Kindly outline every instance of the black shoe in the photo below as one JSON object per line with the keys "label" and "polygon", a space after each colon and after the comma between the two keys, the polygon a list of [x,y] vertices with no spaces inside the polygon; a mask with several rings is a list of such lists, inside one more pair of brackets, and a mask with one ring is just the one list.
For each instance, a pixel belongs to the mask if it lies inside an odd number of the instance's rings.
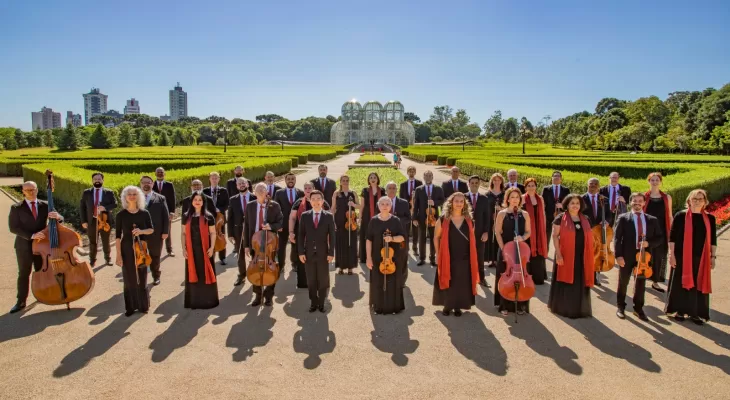
{"label": "black shoe", "polygon": [[682,315],[676,314],[673,318],[678,322],[684,322],[686,318],[686,317]]}
{"label": "black shoe", "polygon": [[129,317],[134,314],[134,311],[126,311],[124,315],[127,317]]}
{"label": "black shoe", "polygon": [[437,264],[435,260],[431,260],[430,262],[431,266],[435,268],[436,266],[437,268]]}
{"label": "black shoe", "polygon": [[170,257],[175,257],[175,253],[171,250],[167,252],[167,255]]}
{"label": "black shoe", "polygon": [[700,318],[691,318],[692,322],[696,324],[697,325],[704,325],[704,321]]}
{"label": "black shoe", "polygon": [[419,260],[417,264],[417,266],[423,266],[425,264],[425,260]]}
{"label": "black shoe", "polygon": [[238,286],[242,284],[244,281],[244,277],[242,275],[238,275],[238,276],[235,282],[234,281],[234,286]]}
{"label": "black shoe", "polygon": [[26,302],[24,301],[21,302],[19,301],[11,308],[10,313],[16,313],[20,311],[26,307]]}
{"label": "black shoe", "polygon": [[308,311],[311,313],[315,312],[318,308],[316,305],[312,305],[310,306]]}
{"label": "black shoe", "polygon": [[482,287],[486,287],[489,288],[490,286],[488,282],[487,283],[486,279],[481,279],[479,283]]}
{"label": "black shoe", "polygon": [[623,309],[618,309],[616,313],[616,316],[621,319],[625,319],[626,318],[625,313]]}
{"label": "black shoe", "polygon": [[153,284],[154,286],[158,286],[160,284],[160,280],[161,279],[158,278],[154,279]]}
{"label": "black shoe", "polygon": [[601,285],[602,287],[602,284],[600,280],[601,279],[596,279],[595,281],[595,285],[600,287]]}
{"label": "black shoe", "polygon": [[454,316],[458,317],[462,316],[463,313],[462,312],[460,309],[456,309],[455,311],[454,309]]}
{"label": "black shoe", "polygon": [[91,268],[94,268],[95,267],[96,261],[96,260],[91,261],[90,259],[89,264]]}
{"label": "black shoe", "polygon": [[112,265],[112,263],[111,258],[106,258],[105,261],[105,265]]}
{"label": "black shoe", "polygon": [[261,305],[261,299],[259,298],[255,298],[250,305],[253,307],[257,307]]}
{"label": "black shoe", "polygon": [[641,310],[637,311],[636,310],[632,313],[636,316],[641,320],[646,322],[650,321],[649,320],[645,313]]}
{"label": "black shoe", "polygon": [[271,299],[267,299],[264,301],[264,305],[268,307],[272,306],[272,301]]}
{"label": "black shoe", "polygon": [[220,261],[220,265],[226,265],[226,263],[224,259],[221,259]]}
{"label": "black shoe", "polygon": [[449,310],[445,308],[442,311],[442,315],[447,316],[451,315],[450,314],[450,310]]}
{"label": "black shoe", "polygon": [[663,293],[665,292],[665,289],[662,288],[655,283],[651,285],[651,287],[652,289],[658,292]]}
{"label": "black shoe", "polygon": [[318,311],[322,312],[320,313],[325,313],[325,309],[324,305],[320,305],[318,308]]}

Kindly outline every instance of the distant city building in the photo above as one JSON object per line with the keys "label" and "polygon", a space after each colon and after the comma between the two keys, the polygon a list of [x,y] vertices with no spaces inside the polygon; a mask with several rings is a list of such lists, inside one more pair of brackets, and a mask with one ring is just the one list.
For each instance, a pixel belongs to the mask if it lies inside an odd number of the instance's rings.
{"label": "distant city building", "polygon": [[161,121],[170,121],[172,120],[170,116],[166,115],[164,115],[159,117]]}
{"label": "distant city building", "polygon": [[100,115],[107,112],[107,102],[108,96],[101,93],[98,88],[92,88],[90,92],[86,94],[83,94],[84,102],[84,107],[85,111],[84,120],[85,125],[88,125],[91,118],[97,115]]}
{"label": "distant city building", "polygon": [[127,100],[126,105],[124,109],[124,115],[133,114],[140,114],[140,108],[139,103],[135,98],[131,98],[133,99]]}
{"label": "distant city building", "polygon": [[187,117],[188,115],[187,93],[181,88],[179,81],[174,89],[169,91],[169,100],[170,116],[171,120],[176,121],[183,117]]}
{"label": "distant city building", "polygon": [[122,123],[124,119],[124,114],[122,114],[117,111],[112,109],[108,111],[101,114],[103,116],[109,117],[113,119],[109,121],[107,121],[104,125],[107,127],[113,127],[118,125]]}
{"label": "distant city building", "polygon": [[80,114],[75,114],[71,111],[67,111],[66,121],[66,125],[70,124],[75,127],[79,127],[82,126],[82,118]]}
{"label": "distant city building", "polygon": [[32,130],[42,130],[49,129],[58,128],[62,127],[61,118],[61,114],[54,112],[51,108],[43,107],[40,112],[32,112]]}

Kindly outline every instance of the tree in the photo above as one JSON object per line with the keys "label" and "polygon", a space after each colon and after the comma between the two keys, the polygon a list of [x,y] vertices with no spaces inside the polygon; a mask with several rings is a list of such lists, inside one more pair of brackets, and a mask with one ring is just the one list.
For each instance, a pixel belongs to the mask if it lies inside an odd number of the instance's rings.
{"label": "tree", "polygon": [[118,141],[119,143],[119,147],[123,147],[128,148],[134,147],[136,139],[134,132],[130,124],[126,123],[122,123],[119,127],[120,132]]}
{"label": "tree", "polygon": [[326,118],[329,121],[333,123],[337,122],[337,118],[331,115],[327,115]]}
{"label": "tree", "polygon": [[453,125],[456,136],[462,140],[466,140],[466,132],[465,127],[470,123],[470,118],[467,113],[465,109],[458,109],[455,116],[451,118],[451,122]]}
{"label": "tree", "polygon": [[434,107],[433,113],[430,117],[430,121],[434,121],[444,123],[450,122],[453,115],[453,109],[447,105],[439,106]]}
{"label": "tree", "polygon": [[97,149],[110,149],[118,146],[117,138],[113,134],[111,129],[107,129],[101,124],[97,124],[96,127],[90,137],[89,142],[92,148]]}
{"label": "tree", "polygon": [[204,122],[214,124],[226,120],[226,118],[217,116],[211,116],[202,121]]}
{"label": "tree", "polygon": [[420,117],[418,117],[415,113],[411,112],[405,112],[404,115],[404,120],[408,122],[415,123],[417,123],[421,121]]}
{"label": "tree", "polygon": [[531,134],[533,130],[533,126],[531,122],[527,118],[523,116],[521,119],[519,129],[522,141],[522,154],[525,154],[525,146],[527,138]]}
{"label": "tree", "polygon": [[597,104],[594,112],[600,116],[615,108],[621,108],[625,106],[626,102],[615,98],[602,98]]}
{"label": "tree", "polygon": [[489,137],[496,138],[502,129],[504,122],[502,118],[502,113],[500,110],[496,110],[490,118],[485,122],[484,126],[484,130],[485,136],[489,138]]}
{"label": "tree", "polygon": [[503,134],[503,138],[505,142],[515,142],[518,136],[519,126],[518,122],[515,118],[511,117],[505,120],[501,130]]}
{"label": "tree", "polygon": [[656,96],[650,96],[641,98],[628,104],[626,108],[626,114],[631,124],[635,124],[641,122],[646,122],[658,135],[666,132],[669,123],[670,111],[668,107]]}
{"label": "tree", "polygon": [[82,140],[79,133],[78,129],[69,124],[64,131],[59,140],[58,148],[61,150],[79,150],[82,146]]}
{"label": "tree", "polygon": [[431,128],[429,124],[418,124],[415,128],[415,141],[421,143],[428,142],[431,136]]}
{"label": "tree", "polygon": [[139,131],[138,138],[138,142],[139,146],[147,147],[155,145],[155,141],[152,132],[149,128],[143,128]]}
{"label": "tree", "polygon": [[257,122],[261,122],[270,123],[285,119],[281,116],[276,114],[263,114],[261,115],[257,115],[255,118]]}

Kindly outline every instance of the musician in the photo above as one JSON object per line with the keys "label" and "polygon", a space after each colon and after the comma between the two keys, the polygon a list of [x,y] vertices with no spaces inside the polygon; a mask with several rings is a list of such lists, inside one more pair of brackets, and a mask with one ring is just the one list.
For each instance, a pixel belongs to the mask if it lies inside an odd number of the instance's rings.
{"label": "musician", "polygon": [[344,269],[348,269],[348,275],[352,275],[353,268],[357,267],[358,258],[357,260],[358,234],[357,227],[353,230],[346,227],[348,221],[347,216],[348,211],[354,214],[355,210],[359,208],[359,200],[357,194],[349,189],[350,177],[344,173],[339,180],[340,185],[339,190],[334,193],[332,201],[332,212],[334,216],[336,235],[336,249],[335,266],[338,270],[338,274],[343,274]]}
{"label": "musician", "polygon": [[[587,182],[587,193],[582,196],[583,214],[588,218],[591,228],[602,223],[613,227],[616,214],[610,211],[608,205],[609,203],[607,198],[599,193],[599,181],[597,177],[592,177]],[[600,272],[595,271],[594,278],[594,284],[597,286],[602,286]]]}
{"label": "musician", "polygon": [[[412,207],[413,194],[416,188],[422,185],[423,182],[415,178],[416,172],[415,166],[408,166],[407,171],[408,179],[400,184],[399,193],[398,197],[399,197],[409,202],[410,206]],[[418,228],[414,223],[409,228],[409,236],[412,240],[412,249],[415,255],[418,253]]]}
{"label": "musician", "polygon": [[[219,186],[220,178],[220,173],[213,171],[209,175],[210,186],[204,189],[202,193],[211,198],[215,208],[215,213],[212,213],[214,219],[217,218],[217,213],[220,212],[225,220],[226,213],[229,206],[229,194],[226,188]],[[224,247],[219,253],[220,265],[226,265],[225,259],[226,257],[226,250]],[[222,232],[225,236],[225,222],[222,228]],[[213,263],[215,259],[215,255],[213,255]],[[213,243],[215,243],[215,238],[212,239]]]}
{"label": "musician", "polygon": [[325,197],[325,201],[331,200],[333,195],[336,190],[336,184],[334,180],[327,178],[328,168],[325,164],[321,164],[318,168],[319,177],[311,180],[314,186],[314,189],[322,192]]}
{"label": "musician", "polygon": [[[234,173],[234,177],[230,179],[226,182],[226,188],[230,197],[232,197],[238,193],[239,193],[238,188],[237,182],[238,178],[242,178],[245,172],[245,170],[240,164],[234,168],[233,173]],[[244,177],[248,188],[252,188],[252,182]]]}
{"label": "musician", "polygon": [[360,204],[359,212],[360,220],[360,243],[359,247],[360,263],[365,262],[367,257],[366,250],[367,231],[370,220],[377,214],[377,200],[385,195],[385,191],[380,186],[380,178],[377,172],[371,172],[367,177],[368,186],[363,188],[361,194],[362,201]]}
{"label": "musician", "polygon": [[[215,268],[213,262],[216,232],[215,227],[215,217],[204,208],[204,197],[202,192],[194,192],[191,196],[191,208],[189,208],[185,217],[186,223],[181,231],[181,242],[183,255],[185,259],[185,276],[184,307],[194,309],[208,309],[216,307],[219,303]],[[221,191],[220,196],[227,195],[225,191]],[[216,190],[217,181],[213,186]]]}
{"label": "musician", "polygon": [[548,254],[548,248],[545,225],[547,225],[545,213],[544,202],[541,196],[537,194],[537,181],[533,178],[529,178],[525,180],[525,188],[526,192],[523,196],[523,209],[528,212],[529,216],[531,237],[526,242],[530,246],[531,254],[527,269],[529,274],[531,274],[535,285],[543,285],[547,276],[545,257],[546,258]]}
{"label": "musician", "polygon": [[[628,285],[633,273],[633,268],[637,265],[636,255],[640,253],[640,248],[644,247],[645,251],[650,252],[657,247],[665,240],[659,227],[658,220],[654,217],[643,212],[645,202],[643,193],[632,193],[629,198],[631,211],[620,215],[616,223],[614,231],[614,250],[617,264],[621,267],[619,274],[619,286],[617,292],[617,303],[618,309],[616,315],[624,320],[626,303],[625,298]],[[633,299],[634,309],[634,314],[643,321],[648,321],[647,315],[643,312],[645,285],[645,279],[643,275],[635,276],[635,286]]]}
{"label": "musician", "polygon": [[518,180],[518,173],[516,169],[511,169],[507,171],[508,181],[505,186],[506,189],[514,187],[519,189],[522,194],[523,194],[525,193],[525,189],[524,185],[519,183]]}
{"label": "musician", "polygon": [[148,267],[142,265],[140,269],[137,264],[135,249],[135,238],[144,235],[151,235],[154,231],[151,217],[145,206],[145,199],[141,189],[135,186],[128,186],[123,189],[121,196],[122,210],[117,213],[115,226],[116,246],[116,265],[121,267],[124,287],[125,316],[130,317],[136,310],[147,314],[149,307],[149,294],[147,290]]}
{"label": "musician", "polygon": [[[153,191],[165,197],[169,213],[169,224],[170,226],[173,219],[176,208],[176,195],[174,185],[170,182],[164,180],[165,176],[165,171],[162,167],[158,167],[155,173],[157,179],[153,187]],[[175,257],[172,246],[172,239],[168,236],[165,240],[166,249],[168,256]],[[171,232],[171,226],[167,228]]]}
{"label": "musician", "polygon": [[63,217],[55,211],[49,212],[48,203],[37,198],[38,191],[37,184],[32,181],[25,181],[22,186],[24,200],[11,205],[8,224],[10,232],[16,236],[14,245],[18,267],[17,290],[17,303],[11,308],[10,313],[15,313],[25,308],[28,294],[32,269],[41,270],[44,260],[38,255],[33,255],[32,244],[34,239],[42,239],[46,236],[41,232],[47,227],[47,218],[56,219],[59,223],[63,221]]}
{"label": "musician", "polygon": [[245,214],[248,204],[256,201],[256,197],[249,191],[248,180],[240,176],[237,180],[237,194],[230,198],[227,219],[227,233],[229,242],[234,245],[235,249],[234,251],[238,253],[238,259],[237,263],[238,269],[238,275],[233,286],[237,286],[245,283],[246,271],[245,253],[241,254],[243,233],[245,218]]}
{"label": "musician", "polygon": [[433,172],[427,169],[424,173],[424,185],[417,187],[414,193],[413,210],[413,224],[418,227],[419,247],[418,253],[419,257],[418,266],[424,265],[426,257],[426,243],[428,238],[429,250],[429,258],[432,266],[436,268],[436,254],[433,240],[435,227],[427,226],[426,222],[429,209],[433,209],[434,213],[434,218],[438,218],[439,214],[439,209],[445,200],[443,189],[433,184]]}
{"label": "musician", "polygon": [[[314,184],[310,181],[304,183],[303,188],[304,196],[301,198],[295,201],[290,212],[288,230],[289,228],[289,240],[295,248],[298,238],[300,216],[306,211],[312,209],[312,207],[309,196],[314,190]],[[304,266],[299,259],[297,250],[297,258],[292,260],[293,264],[293,270],[297,271],[297,288],[308,288],[306,270]],[[330,208],[329,204],[325,201],[323,205],[325,210],[329,210]]]}
{"label": "musician", "polygon": [[107,216],[107,221],[111,226],[112,222],[111,212],[117,205],[114,192],[109,189],[103,187],[104,177],[102,172],[94,172],[92,175],[92,182],[93,188],[86,189],[83,193],[80,204],[80,216],[83,228],[87,230],[87,235],[89,239],[89,252],[90,266],[93,268],[95,264],[98,251],[97,241],[100,236],[106,265],[111,264],[110,231],[98,230],[98,221],[97,217],[102,213]]}
{"label": "musician", "polygon": [[494,173],[490,178],[489,185],[489,189],[486,194],[487,200],[487,206],[488,222],[485,230],[490,234],[485,246],[485,260],[488,267],[495,267],[496,265],[498,251],[499,247],[496,238],[494,228],[498,212],[501,211],[504,200],[504,177],[499,173]]}
{"label": "musician", "polygon": [[621,185],[619,183],[620,177],[618,172],[611,172],[609,176],[610,184],[600,188],[600,194],[608,198],[611,212],[617,215],[625,212],[627,205],[627,200],[631,193],[630,187]]}
{"label": "musician", "polygon": [[676,313],[673,318],[681,323],[688,315],[695,324],[701,325],[710,319],[710,295],[712,291],[711,276],[716,264],[717,235],[716,230],[716,218],[705,211],[709,203],[706,192],[700,189],[691,191],[687,199],[687,208],[677,213],[674,218],[670,233],[670,264],[673,270],[669,280],[669,290],[665,313]]}
{"label": "musician", "polygon": [[665,282],[667,259],[670,228],[672,223],[672,197],[660,190],[663,178],[661,172],[652,172],[647,179],[651,189],[644,194],[645,200],[644,212],[657,218],[659,227],[666,241],[654,250],[651,255],[653,272],[650,279],[653,281],[651,288],[659,292],[666,292],[659,284]]}
{"label": "musician", "polygon": [[[290,172],[284,176],[285,186],[287,187],[277,190],[272,199],[279,204],[282,210],[283,216],[283,229],[278,232],[279,238],[279,247],[277,255],[277,259],[281,272],[285,271],[286,259],[286,247],[289,242],[289,219],[292,207],[296,200],[304,196],[304,192],[302,190],[295,188],[296,182],[296,175]],[[296,246],[291,245],[290,248],[290,261],[292,265],[296,265],[296,261],[298,258]]]}
{"label": "musician", "polygon": [[264,182],[267,187],[267,194],[271,200],[274,198],[275,194],[278,190],[282,189],[281,186],[274,184],[275,176],[274,171],[266,171],[264,178]]}
{"label": "musician", "polygon": [[[246,205],[243,237],[244,255],[249,254],[253,260],[254,256],[252,245],[253,235],[261,230],[267,230],[275,233],[282,228],[283,222],[283,216],[279,204],[267,198],[266,184],[262,183],[258,183],[255,187],[254,192],[256,196],[256,202],[251,202]],[[265,289],[252,283],[255,296],[251,306],[255,307],[261,304],[262,292],[265,306],[271,306],[275,288],[275,284],[267,287]],[[262,247],[261,251],[266,250]]]}
{"label": "musician", "polygon": [[151,235],[143,236],[143,240],[147,242],[148,248],[152,261],[150,265],[153,281],[153,285],[159,285],[161,273],[160,269],[161,259],[161,254],[164,242],[170,233],[169,214],[166,199],[162,195],[155,193],[152,189],[154,183],[152,178],[145,175],[140,180],[140,184],[145,200],[145,208],[150,214],[154,231]]}
{"label": "musician", "polygon": [[451,168],[451,179],[442,183],[442,187],[444,194],[444,198],[449,198],[451,194],[456,192],[467,193],[468,189],[467,183],[460,180],[460,169],[455,166]]}
{"label": "musician", "polygon": [[548,307],[553,313],[569,318],[592,317],[591,299],[590,295],[594,282],[593,236],[588,218],[582,213],[583,207],[582,197],[577,194],[568,194],[563,200],[562,208],[568,211],[560,214],[551,222],[554,226],[552,233],[555,246],[555,261],[552,280],[548,302]]}
{"label": "musician", "polygon": [[[181,206],[181,225],[184,225],[186,222],[186,215],[188,215],[189,208],[191,207],[191,195],[183,199]],[[212,197],[203,194],[205,201],[206,210],[213,215],[217,214],[216,213],[216,207],[213,201]],[[202,181],[195,179],[191,182],[191,194],[195,192],[203,192],[203,186]]]}
{"label": "musician", "polygon": [[[542,190],[542,197],[545,207],[545,214],[547,219],[555,218],[556,216],[564,211],[562,208],[562,202],[565,198],[570,193],[570,189],[566,186],[562,185],[562,172],[557,170],[552,172],[552,185],[544,186]],[[553,224],[551,223],[546,223],[546,229],[547,245],[549,248]]]}
{"label": "musician", "polygon": [[[402,270],[407,267],[404,263],[404,258],[399,256],[398,252],[406,250],[400,248],[399,243],[405,242],[405,233],[399,219],[391,213],[392,200],[384,196],[379,199],[377,203],[379,213],[371,220],[369,229],[367,233],[366,251],[367,259],[366,264],[370,271],[370,295],[369,304],[376,314],[390,314],[399,313],[405,309],[403,291],[405,275]],[[380,270],[380,265],[383,260],[382,255],[386,246],[394,252],[392,260],[395,265],[395,273],[384,275]]]}
{"label": "musician", "polygon": [[[477,255],[479,279],[479,285],[489,288],[490,284],[486,282],[484,267],[485,252],[484,248],[491,234],[487,231],[490,215],[488,211],[488,200],[486,196],[479,193],[479,189],[481,180],[477,175],[469,176],[469,191],[466,196],[466,198],[470,205],[471,213],[469,216],[474,224],[475,235],[476,241],[475,246],[477,251]],[[439,245],[435,244],[437,250]]]}
{"label": "musician", "polygon": [[[531,224],[530,217],[527,211],[522,210],[523,203],[524,199],[518,187],[513,187],[506,190],[503,208],[497,215],[495,226],[496,237],[500,250],[498,251],[496,269],[495,282],[494,287],[499,289],[499,281],[502,274],[506,271],[507,267],[502,253],[505,245],[511,241],[520,242],[525,242],[530,238],[531,232]],[[507,316],[509,312],[516,312],[519,316],[529,311],[529,301],[517,302],[517,310],[515,310],[515,305],[513,300],[505,299],[500,295],[499,290],[495,290],[494,299],[494,304],[503,316]]]}
{"label": "musician", "polygon": [[443,306],[442,314],[447,317],[453,311],[454,315],[458,317],[462,315],[462,310],[469,310],[475,303],[475,298],[477,291],[477,282],[485,278],[479,276],[478,269],[484,267],[478,263],[479,249],[476,244],[481,242],[477,237],[475,230],[475,223],[472,218],[472,208],[470,203],[465,199],[472,194],[465,195],[460,192],[455,192],[446,201],[443,206],[443,213],[436,225],[434,242],[437,250],[438,266],[434,280],[434,286],[432,300],[433,305]]}
{"label": "musician", "polygon": [[[407,246],[409,229],[411,225],[411,218],[410,205],[406,200],[396,197],[397,189],[398,189],[397,185],[394,181],[390,181],[385,185],[386,195],[391,200],[391,208],[390,212],[399,219],[403,228],[405,240],[402,246],[403,247],[399,254],[404,260],[402,261],[404,265],[407,265],[408,259],[408,255]],[[404,284],[407,278],[408,269],[403,267],[403,273],[407,276],[404,279]]]}
{"label": "musician", "polygon": [[335,229],[334,216],[322,208],[324,201],[323,193],[315,189],[309,197],[313,209],[303,213],[299,222],[297,247],[300,261],[304,264],[306,270],[307,284],[309,291],[310,306],[309,313],[316,311],[325,312],[325,303],[330,285],[329,264],[334,259],[335,251]]}

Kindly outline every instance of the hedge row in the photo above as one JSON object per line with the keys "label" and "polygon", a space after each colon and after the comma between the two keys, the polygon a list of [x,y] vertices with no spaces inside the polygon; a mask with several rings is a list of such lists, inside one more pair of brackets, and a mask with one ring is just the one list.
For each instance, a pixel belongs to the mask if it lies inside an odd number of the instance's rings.
{"label": "hedge row", "polygon": [[355,159],[355,164],[385,164],[389,165],[390,161],[387,160],[384,155],[380,154],[375,155],[363,154],[356,161]]}

